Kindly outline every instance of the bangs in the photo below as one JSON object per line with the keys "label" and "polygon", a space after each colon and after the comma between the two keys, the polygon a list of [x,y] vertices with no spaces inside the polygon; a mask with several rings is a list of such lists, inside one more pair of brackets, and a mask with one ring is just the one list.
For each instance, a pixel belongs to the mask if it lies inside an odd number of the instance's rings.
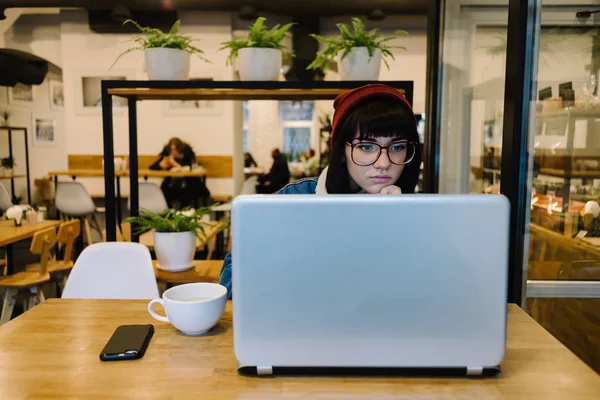
{"label": "bangs", "polygon": [[401,104],[396,101],[382,100],[372,100],[359,105],[349,116],[346,122],[347,126],[343,130],[346,134],[345,140],[349,142],[355,139],[356,131],[358,128],[359,134],[358,139],[370,139],[382,137],[412,140],[417,133],[415,121],[412,113]]}

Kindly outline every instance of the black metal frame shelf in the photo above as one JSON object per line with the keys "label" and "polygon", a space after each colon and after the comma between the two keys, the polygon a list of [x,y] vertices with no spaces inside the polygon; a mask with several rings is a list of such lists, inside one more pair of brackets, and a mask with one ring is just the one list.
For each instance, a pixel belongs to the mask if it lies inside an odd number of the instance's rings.
{"label": "black metal frame shelf", "polygon": [[14,179],[26,178],[27,184],[27,190],[28,204],[31,204],[31,198],[30,175],[29,155],[28,140],[28,132],[27,128],[22,127],[0,126],[0,131],[6,132],[8,133],[9,149],[9,157],[14,158],[13,152],[12,135],[12,131],[17,131],[23,132],[24,138],[25,150],[26,172],[26,176],[15,176],[7,177],[11,182],[11,193],[14,198],[15,194],[15,186]]}
{"label": "black metal frame shelf", "polygon": [[[106,220],[106,241],[116,241],[116,195],[115,188],[113,119],[112,96],[126,97],[128,101],[130,180],[130,215],[138,215],[139,207],[138,178],[137,113],[137,101],[143,101],[174,99],[186,100],[204,98],[215,100],[240,100],[244,99],[269,100],[332,100],[341,92],[371,83],[383,83],[402,91],[412,105],[414,85],[412,81],[349,81],[279,82],[205,81],[118,81],[109,80],[101,82],[102,103]],[[216,93],[209,93],[211,89]]]}

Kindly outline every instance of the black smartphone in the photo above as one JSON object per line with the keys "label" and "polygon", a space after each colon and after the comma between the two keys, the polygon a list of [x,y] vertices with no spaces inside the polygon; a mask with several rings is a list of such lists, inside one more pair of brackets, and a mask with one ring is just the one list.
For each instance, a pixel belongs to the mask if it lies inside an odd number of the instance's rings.
{"label": "black smartphone", "polygon": [[100,355],[100,360],[105,361],[132,360],[142,358],[154,333],[154,328],[152,324],[146,325],[124,325],[117,328],[105,346]]}

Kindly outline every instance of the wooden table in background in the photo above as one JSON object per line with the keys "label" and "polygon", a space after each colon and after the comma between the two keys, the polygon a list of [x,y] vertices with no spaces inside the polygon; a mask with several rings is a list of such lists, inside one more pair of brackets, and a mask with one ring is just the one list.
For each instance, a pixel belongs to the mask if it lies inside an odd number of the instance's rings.
{"label": "wooden table in background", "polygon": [[0,221],[0,247],[6,247],[7,255],[7,274],[11,274],[14,272],[12,256],[12,244],[27,239],[32,238],[35,233],[41,230],[54,227],[58,227],[62,221],[54,220],[46,220],[42,222],[31,224],[24,219],[23,218],[21,226],[15,226],[14,221],[8,220]]}
{"label": "wooden table in background", "polygon": [[[195,337],[182,336],[169,324],[152,320],[147,311],[147,301],[117,300],[67,300],[51,299],[0,327],[0,398],[5,399],[86,399],[90,398],[123,399],[142,398],[171,399],[245,399],[256,400],[279,399],[385,399],[492,399],[597,400],[600,392],[600,377],[518,307],[509,304],[506,355],[501,367],[503,372],[493,378],[465,378],[378,376],[297,376],[253,377],[238,375],[233,350],[231,301],[227,306],[224,316],[218,325],[206,335]],[[101,362],[98,355],[115,329],[121,324],[154,324],[156,331],[145,356],[139,361]]]}
{"label": "wooden table in background", "polygon": [[[180,171],[157,170],[142,169],[138,170],[139,177],[144,178],[184,177],[197,177],[204,178],[206,175],[206,170]],[[62,171],[52,171],[47,174],[52,177],[65,176],[74,178],[79,177],[104,177],[104,171],[96,169],[72,169],[74,170]],[[119,171],[114,173],[117,178],[129,176],[129,171]]]}
{"label": "wooden table in background", "polygon": [[194,260],[194,267],[190,268],[189,270],[177,272],[168,272],[156,268],[157,261],[153,260],[154,270],[157,280],[168,285],[173,284],[177,284],[203,282],[218,283],[223,260]]}

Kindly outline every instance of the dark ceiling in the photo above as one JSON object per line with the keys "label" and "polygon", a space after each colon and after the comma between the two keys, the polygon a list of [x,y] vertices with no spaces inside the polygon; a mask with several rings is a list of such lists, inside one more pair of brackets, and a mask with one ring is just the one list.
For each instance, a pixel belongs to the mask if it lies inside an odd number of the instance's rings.
{"label": "dark ceiling", "polygon": [[235,11],[244,6],[252,6],[259,12],[288,15],[306,14],[307,13],[321,15],[366,14],[377,8],[388,14],[424,14],[431,0],[262,0],[126,0],[0,0],[0,7],[10,8],[15,7],[23,8],[30,7],[75,7],[95,10],[110,9],[117,5],[124,5],[137,10],[197,10],[220,11]]}

